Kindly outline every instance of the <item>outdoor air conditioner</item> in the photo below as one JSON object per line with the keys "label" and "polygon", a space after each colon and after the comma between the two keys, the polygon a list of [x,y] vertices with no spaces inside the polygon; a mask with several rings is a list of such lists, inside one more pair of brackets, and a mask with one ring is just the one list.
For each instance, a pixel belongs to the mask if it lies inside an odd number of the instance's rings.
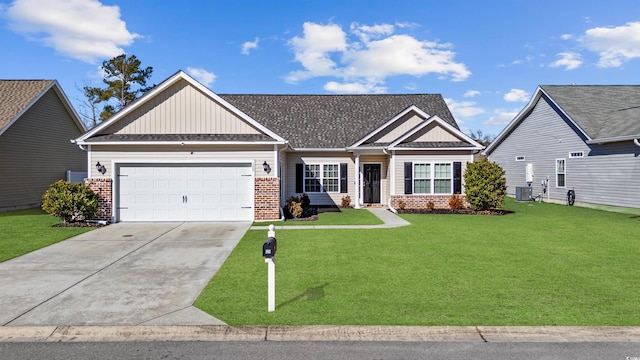
{"label": "outdoor air conditioner", "polygon": [[516,187],[516,200],[519,201],[528,201],[531,199],[532,195],[532,188],[530,187]]}

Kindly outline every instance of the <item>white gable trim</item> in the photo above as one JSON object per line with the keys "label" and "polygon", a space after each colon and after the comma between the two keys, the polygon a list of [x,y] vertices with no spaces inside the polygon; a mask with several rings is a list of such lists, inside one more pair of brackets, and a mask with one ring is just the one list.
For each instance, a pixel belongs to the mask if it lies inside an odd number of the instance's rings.
{"label": "white gable trim", "polygon": [[385,129],[411,111],[415,112],[424,119],[430,118],[430,115],[426,113],[413,104],[401,112],[373,131],[351,146],[348,147],[349,149],[358,147],[371,138]]}
{"label": "white gable trim", "polygon": [[89,138],[115,123],[126,116],[175,83],[180,80],[184,80],[223,106],[229,108],[231,112],[258,129],[275,140],[280,143],[284,143],[286,140],[270,130],[260,123],[238,109],[206,87],[182,71],[182,69],[169,78],[117,113],[107,120],[103,122],[90,131],[73,141],[79,144],[85,144],[85,140]]}
{"label": "white gable trim", "polygon": [[485,150],[483,154],[488,156],[512,131],[513,129],[523,121],[527,114],[529,114],[537,104],[540,99],[543,95],[569,120],[586,138],[588,144],[592,140],[588,134],[562,109],[550,95],[543,90],[541,86],[538,86],[532,98],[529,102],[514,118],[499,134]]}
{"label": "white gable trim", "polygon": [[[397,148],[398,145],[430,124],[434,122],[441,126],[458,138],[471,144],[471,147],[459,148],[451,148],[454,149],[467,149],[471,148],[480,150],[484,147],[478,143],[470,137],[463,133],[446,122],[436,115],[435,115],[428,118],[420,124],[397,139],[388,146],[389,150],[390,149],[406,150],[410,148]],[[447,149],[451,149],[449,148],[438,148],[438,150]],[[425,150],[422,147],[421,150]]]}
{"label": "white gable trim", "polygon": [[60,99],[63,105],[73,120],[81,131],[81,132],[85,132],[87,130],[84,124],[77,113],[74,108],[70,103],[66,95],[57,81],[58,80],[53,80],[50,85],[49,85],[41,92],[26,106],[12,119],[0,130],[0,136],[17,121],[21,117],[44,96],[47,92],[53,88],[55,93]]}

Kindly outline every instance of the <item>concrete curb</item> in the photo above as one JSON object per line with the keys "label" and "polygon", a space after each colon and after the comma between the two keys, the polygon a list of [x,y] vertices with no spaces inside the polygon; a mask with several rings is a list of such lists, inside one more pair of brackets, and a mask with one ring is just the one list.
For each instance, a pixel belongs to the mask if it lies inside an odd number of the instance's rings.
{"label": "concrete curb", "polygon": [[35,327],[9,326],[0,327],[0,342],[142,342],[165,341],[340,341],[449,342],[551,342],[555,343],[574,342],[629,342],[640,343],[640,327],[515,327],[493,326],[443,326],[437,327],[409,326],[250,326],[203,325],[203,326],[46,326]]}

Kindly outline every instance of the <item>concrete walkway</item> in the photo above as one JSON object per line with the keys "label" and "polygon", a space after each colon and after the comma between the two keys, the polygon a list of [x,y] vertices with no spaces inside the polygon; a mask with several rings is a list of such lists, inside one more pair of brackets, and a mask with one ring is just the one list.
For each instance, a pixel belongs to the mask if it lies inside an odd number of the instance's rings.
{"label": "concrete walkway", "polygon": [[[388,228],[393,228],[410,225],[410,223],[395,214],[386,208],[365,208],[369,211],[382,220],[384,224],[372,225],[288,225],[296,222],[286,222],[278,221],[273,223],[276,230],[285,229],[309,230],[314,229],[365,229]],[[249,230],[267,230],[265,226],[252,226]]]}

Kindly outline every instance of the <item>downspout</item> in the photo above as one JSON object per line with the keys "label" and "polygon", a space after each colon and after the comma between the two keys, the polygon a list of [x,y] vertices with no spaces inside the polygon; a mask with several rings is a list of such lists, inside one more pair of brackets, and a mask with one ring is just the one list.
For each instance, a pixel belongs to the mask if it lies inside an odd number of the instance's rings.
{"label": "downspout", "polygon": [[636,146],[640,147],[640,140],[639,138],[635,138],[633,141]]}
{"label": "downspout", "polygon": [[[286,174],[282,174],[282,171],[279,176],[281,189],[280,190],[280,197],[279,201],[281,205],[280,207],[279,205],[280,215],[280,220],[284,221],[285,219],[284,210],[283,208],[285,193],[284,185],[287,183],[283,181],[283,178],[286,178]],[[279,162],[282,158],[282,152],[286,150],[288,147],[289,142],[287,141],[283,147],[283,148],[278,150],[277,153],[278,160]],[[279,163],[277,168],[281,171],[282,170],[279,166]],[[286,170],[286,165],[285,165],[281,167]]]}

